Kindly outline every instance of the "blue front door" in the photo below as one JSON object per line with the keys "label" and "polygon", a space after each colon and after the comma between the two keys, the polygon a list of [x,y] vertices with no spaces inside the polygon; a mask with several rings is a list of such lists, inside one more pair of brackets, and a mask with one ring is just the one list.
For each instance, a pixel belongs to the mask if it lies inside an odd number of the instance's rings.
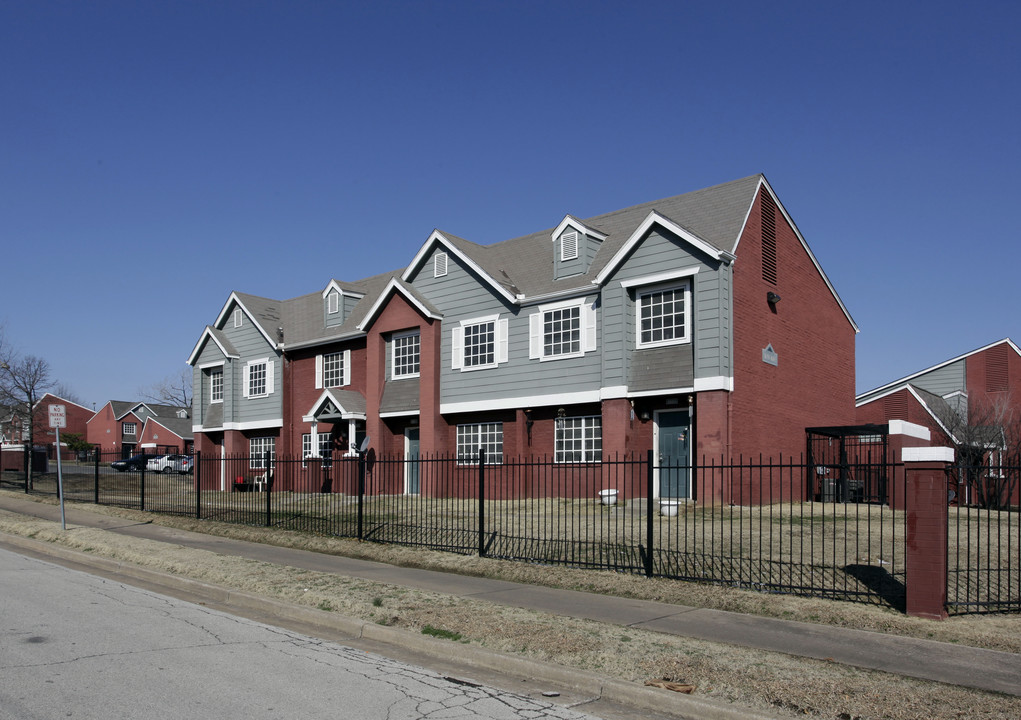
{"label": "blue front door", "polygon": [[406,493],[416,495],[420,493],[420,464],[418,460],[419,456],[419,428],[408,428],[405,432],[405,479]]}
{"label": "blue front door", "polygon": [[661,412],[657,414],[658,444],[658,459],[659,497],[664,498],[685,499],[691,497],[690,469],[690,420],[688,410]]}

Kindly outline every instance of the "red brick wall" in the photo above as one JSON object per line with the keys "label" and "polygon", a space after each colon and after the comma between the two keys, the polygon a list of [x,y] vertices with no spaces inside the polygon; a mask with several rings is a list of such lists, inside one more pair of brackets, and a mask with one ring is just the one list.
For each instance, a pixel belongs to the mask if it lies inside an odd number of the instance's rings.
{"label": "red brick wall", "polygon": [[136,448],[139,444],[143,428],[143,422],[133,414],[129,414],[120,419],[116,419],[111,405],[108,403],[91,418],[87,425],[86,438],[89,443],[100,447],[102,453],[120,452],[122,448],[122,427],[124,422],[136,422],[136,433],[135,440]]}
{"label": "red brick wall", "polygon": [[[729,456],[801,456],[805,453],[805,427],[852,424],[855,420],[855,331],[778,207],[776,215],[777,284],[766,283],[762,276],[760,195],[753,207],[740,242],[734,270],[734,390],[731,396]],[[706,397],[699,395],[699,446],[714,450],[724,430],[707,421],[718,415],[718,399]],[[762,350],[771,344],[778,356],[777,367],[762,361]],[[782,296],[774,309],[766,302],[769,290]],[[706,400],[714,404],[712,415],[702,413]]]}

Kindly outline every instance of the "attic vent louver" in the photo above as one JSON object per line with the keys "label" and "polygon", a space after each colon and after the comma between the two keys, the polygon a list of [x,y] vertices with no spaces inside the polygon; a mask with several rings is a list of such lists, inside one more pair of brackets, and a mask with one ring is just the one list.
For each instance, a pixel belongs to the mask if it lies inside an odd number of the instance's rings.
{"label": "attic vent louver", "polygon": [[985,355],[986,375],[986,392],[1004,392],[1008,390],[1008,354],[1006,345],[1001,345],[988,350]]}
{"label": "attic vent louver", "polygon": [[762,280],[773,285],[777,284],[776,230],[776,205],[772,198],[767,192],[762,192],[760,205],[761,211],[762,261]]}
{"label": "attic vent louver", "polygon": [[901,391],[889,396],[884,399],[884,408],[886,416],[890,419],[894,419],[907,420],[907,391]]}
{"label": "attic vent louver", "polygon": [[578,257],[578,232],[566,232],[561,237],[561,260],[572,260]]}
{"label": "attic vent louver", "polygon": [[448,269],[448,257],[446,253],[441,252],[434,255],[434,277],[438,278],[447,275]]}

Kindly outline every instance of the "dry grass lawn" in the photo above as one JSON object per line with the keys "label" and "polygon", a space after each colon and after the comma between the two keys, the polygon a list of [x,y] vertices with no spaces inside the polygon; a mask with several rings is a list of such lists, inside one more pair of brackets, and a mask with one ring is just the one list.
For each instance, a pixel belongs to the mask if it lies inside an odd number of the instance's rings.
{"label": "dry grass lawn", "polygon": [[[403,587],[279,566],[75,526],[63,533],[56,524],[0,511],[0,531],[25,536],[148,567],[375,622],[415,630],[429,626],[461,635],[463,642],[584,669],[639,683],[658,678],[696,685],[695,694],[791,717],[813,717],[837,720],[880,719],[1021,718],[1021,699],[805,659],[511,608]],[[86,506],[93,511],[206,533],[416,567],[790,619],[802,620],[1021,653],[1021,616],[963,616],[940,622],[920,620],[878,607],[750,592],[728,588],[604,572],[552,568],[246,527],[154,515],[106,507]]]}

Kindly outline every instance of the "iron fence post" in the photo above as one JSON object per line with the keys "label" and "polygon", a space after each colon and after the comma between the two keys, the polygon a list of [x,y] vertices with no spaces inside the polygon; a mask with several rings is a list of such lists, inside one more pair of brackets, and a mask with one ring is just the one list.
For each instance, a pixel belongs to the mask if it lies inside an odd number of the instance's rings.
{"label": "iron fence post", "polygon": [[654,478],[653,465],[654,460],[653,451],[651,448],[647,451],[646,474],[647,508],[646,519],[646,536],[645,573],[647,577],[651,577],[653,573],[654,532],[653,511]]}
{"label": "iron fence post", "polygon": [[363,540],[363,523],[364,503],[365,481],[365,452],[359,452],[358,457],[358,497],[357,520],[357,540]]}
{"label": "iron fence post", "polygon": [[99,505],[99,478],[100,456],[100,450],[97,446],[94,451],[94,504]]}
{"label": "iron fence post", "polygon": [[196,511],[196,519],[201,519],[201,469],[202,465],[201,460],[201,451],[195,453],[193,462],[194,484],[196,503],[195,507]]}
{"label": "iron fence post", "polygon": [[29,443],[23,447],[23,456],[25,491],[27,495],[30,491],[29,476],[30,466],[32,459],[32,452],[31,443]]}
{"label": "iron fence post", "polygon": [[139,498],[141,512],[145,510],[145,481],[146,461],[143,453],[143,460],[140,473],[140,493]]}
{"label": "iron fence post", "polygon": [[264,466],[266,469],[265,485],[266,505],[266,512],[265,527],[271,527],[271,495],[273,472],[271,454],[267,451],[265,454]]}
{"label": "iron fence post", "polygon": [[479,557],[484,557],[485,553],[485,452],[484,448],[479,448],[478,475],[478,551]]}

